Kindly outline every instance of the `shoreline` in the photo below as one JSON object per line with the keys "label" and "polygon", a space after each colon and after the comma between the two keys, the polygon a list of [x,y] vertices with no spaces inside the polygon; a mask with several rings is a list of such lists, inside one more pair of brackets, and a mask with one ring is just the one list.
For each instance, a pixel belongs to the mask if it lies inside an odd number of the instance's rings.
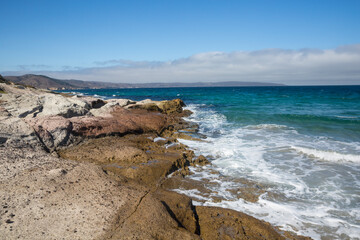
{"label": "shoreline", "polygon": [[[10,239],[14,239],[18,237],[44,239],[62,237],[66,239],[189,239],[240,239],[246,237],[250,239],[310,239],[280,231],[269,224],[240,212],[222,208],[193,206],[191,198],[168,190],[170,185],[177,185],[176,181],[189,173],[188,166],[209,164],[203,156],[196,157],[186,146],[178,142],[176,138],[190,136],[177,131],[195,127],[181,118],[191,113],[183,111],[183,101],[177,100],[158,102],[147,100],[136,102],[127,99],[103,100],[87,97],[82,98],[65,96],[35,89],[17,88],[13,85],[1,84],[1,98],[0,102],[1,132],[0,151],[4,158],[2,164],[3,172],[1,180],[2,201],[0,233]],[[168,178],[170,174],[177,176]]]}

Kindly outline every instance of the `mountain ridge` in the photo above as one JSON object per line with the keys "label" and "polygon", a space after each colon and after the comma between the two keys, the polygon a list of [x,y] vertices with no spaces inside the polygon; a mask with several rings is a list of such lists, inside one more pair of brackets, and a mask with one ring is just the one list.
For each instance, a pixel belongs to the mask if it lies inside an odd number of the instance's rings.
{"label": "mountain ridge", "polygon": [[92,89],[119,88],[160,88],[183,87],[221,87],[260,86],[284,86],[286,85],[274,83],[254,82],[233,81],[217,82],[203,82],[183,83],[179,82],[169,83],[138,83],[134,84],[122,83],[117,83],[94,81],[87,81],[71,79],[69,80],[64,80],[52,78],[44,75],[27,74],[20,76],[4,76],[5,80],[11,81],[17,84],[21,84],[43,89],[58,90]]}

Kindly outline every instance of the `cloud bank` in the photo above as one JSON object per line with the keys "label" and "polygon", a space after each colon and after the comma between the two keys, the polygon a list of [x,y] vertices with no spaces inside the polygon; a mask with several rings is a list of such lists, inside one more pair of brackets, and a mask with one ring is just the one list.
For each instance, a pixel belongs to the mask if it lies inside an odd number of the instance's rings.
{"label": "cloud bank", "polygon": [[[201,53],[185,58],[165,62],[153,61],[112,60],[101,62],[95,62],[96,67],[64,70],[60,71],[35,71],[31,73],[42,74],[61,79],[75,79],[97,81],[132,83],[165,82],[206,82],[229,81],[245,81],[281,83],[291,85],[360,84],[360,44],[355,45],[349,45],[327,50],[311,49],[292,50],[276,49],[268,49],[256,51],[212,52]],[[3,75],[19,75],[24,73],[24,71],[7,72]]]}

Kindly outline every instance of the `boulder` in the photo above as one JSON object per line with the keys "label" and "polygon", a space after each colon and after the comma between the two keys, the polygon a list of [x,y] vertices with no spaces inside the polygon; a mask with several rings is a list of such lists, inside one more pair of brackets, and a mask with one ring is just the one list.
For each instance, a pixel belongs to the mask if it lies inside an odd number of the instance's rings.
{"label": "boulder", "polygon": [[164,113],[169,114],[182,113],[183,109],[183,108],[185,105],[185,103],[180,99],[175,99],[173,100],[167,101],[163,101],[158,103],[158,106]]}
{"label": "boulder", "polygon": [[73,125],[71,121],[61,116],[49,116],[45,117],[27,118],[26,120],[29,125],[33,127],[39,138],[49,151],[52,151],[59,147],[63,147],[69,145],[75,141],[75,137],[72,132],[73,128]]}
{"label": "boulder", "polygon": [[111,113],[114,109],[116,107],[124,107],[130,104],[136,103],[134,102],[128,99],[111,99],[106,101],[108,102],[100,108],[94,108],[90,110],[90,112],[93,116],[100,117],[111,117]]}
{"label": "boulder", "polygon": [[40,97],[40,103],[42,107],[42,111],[37,116],[42,116],[57,115],[62,116],[66,118],[70,118],[76,116],[82,116],[89,112],[91,106],[88,102],[83,100],[79,98],[70,98],[64,97],[60,95],[50,94],[45,94]]}

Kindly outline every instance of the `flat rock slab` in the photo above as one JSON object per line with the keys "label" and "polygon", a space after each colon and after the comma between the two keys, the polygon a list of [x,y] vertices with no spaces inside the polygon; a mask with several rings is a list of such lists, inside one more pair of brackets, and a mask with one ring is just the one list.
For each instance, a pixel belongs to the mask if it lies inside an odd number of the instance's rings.
{"label": "flat rock slab", "polygon": [[[130,208],[138,202],[144,192],[118,184],[116,181],[112,180],[96,165],[70,161],[40,154],[30,149],[5,149],[1,148],[0,153],[11,151],[15,157],[10,160],[2,155],[0,169],[7,169],[10,173],[0,180],[0,239],[101,239],[103,235],[112,229],[114,225],[119,218],[118,213],[123,207]],[[16,159],[21,160],[22,164],[16,163]]]}

